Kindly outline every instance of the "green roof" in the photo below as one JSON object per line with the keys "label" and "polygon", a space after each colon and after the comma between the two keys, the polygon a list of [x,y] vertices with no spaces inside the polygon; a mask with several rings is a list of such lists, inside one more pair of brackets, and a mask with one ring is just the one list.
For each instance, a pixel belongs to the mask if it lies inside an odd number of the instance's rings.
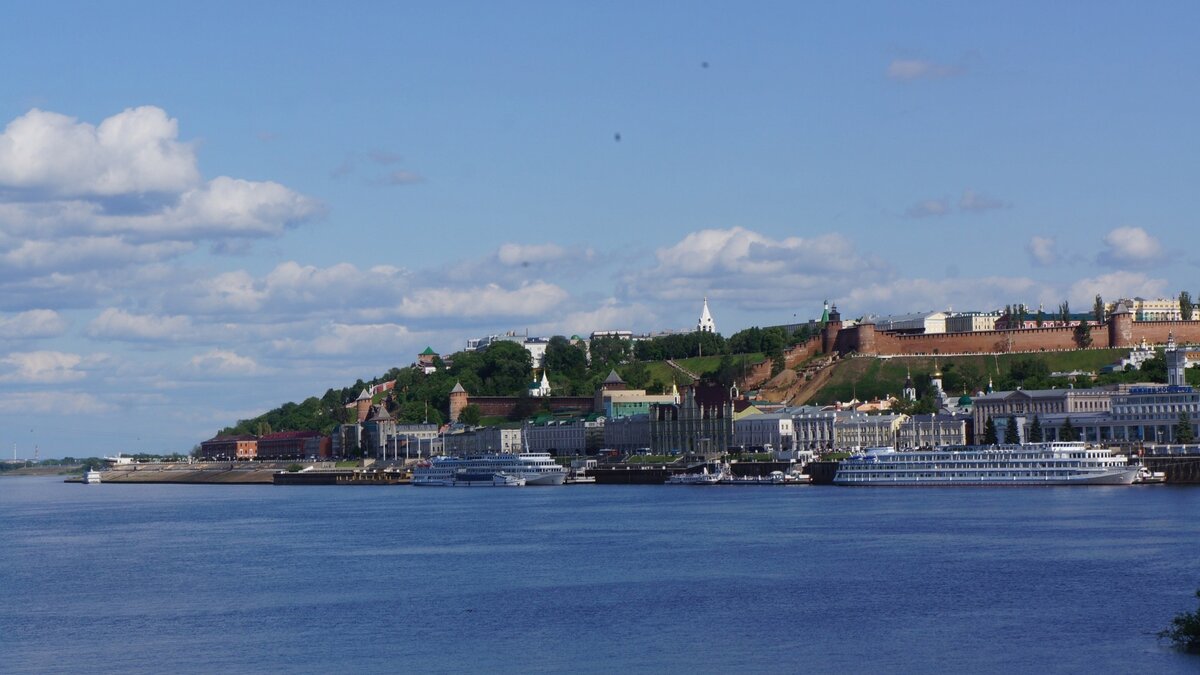
{"label": "green roof", "polygon": [[437,352],[433,351],[431,347],[427,346],[424,351],[421,352],[420,355],[425,356],[436,356]]}

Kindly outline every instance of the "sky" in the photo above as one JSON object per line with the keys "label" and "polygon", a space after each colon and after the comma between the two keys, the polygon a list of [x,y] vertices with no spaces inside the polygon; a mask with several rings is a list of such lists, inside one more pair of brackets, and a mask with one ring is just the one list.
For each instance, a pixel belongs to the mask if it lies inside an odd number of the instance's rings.
{"label": "sky", "polygon": [[817,318],[827,298],[847,317],[932,310],[990,310],[1012,303],[1089,308],[1093,298],[1198,296],[1194,193],[1200,169],[1200,52],[1196,3],[544,2],[66,3],[49,1],[8,5],[0,35],[0,458],[186,451],[230,423],[410,364],[425,346],[450,354],[472,337],[515,331],[547,336],[618,328],[642,332],[693,327],[706,296],[720,332]]}

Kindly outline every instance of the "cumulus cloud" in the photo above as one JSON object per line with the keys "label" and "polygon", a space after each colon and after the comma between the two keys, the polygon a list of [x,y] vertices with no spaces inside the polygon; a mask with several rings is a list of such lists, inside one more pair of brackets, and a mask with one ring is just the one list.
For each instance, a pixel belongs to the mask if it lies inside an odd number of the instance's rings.
{"label": "cumulus cloud", "polygon": [[964,67],[938,63],[932,61],[920,59],[894,59],[889,63],[886,72],[888,78],[899,81],[911,81],[923,79],[940,79],[960,75],[965,72]]}
{"label": "cumulus cloud", "polygon": [[1168,283],[1166,279],[1148,277],[1145,273],[1118,270],[1107,274],[1078,280],[1069,287],[1068,296],[1070,302],[1079,307],[1090,307],[1096,294],[1113,301],[1118,298],[1140,297],[1153,298],[1163,297]]}
{"label": "cumulus cloud", "polygon": [[1012,205],[1007,202],[979,193],[972,189],[966,189],[959,201],[959,208],[964,211],[978,213],[993,210],[1009,208]]}
{"label": "cumulus cloud", "polygon": [[18,313],[11,316],[0,316],[0,339],[29,339],[55,337],[64,334],[69,324],[57,311],[46,309],[35,309]]}
{"label": "cumulus cloud", "polygon": [[9,123],[0,137],[0,186],[59,196],[105,196],[154,192],[174,193],[188,189],[200,180],[192,145],[178,142],[178,123],[161,109],[153,106],[125,109],[95,126],[61,114],[34,109]]}
{"label": "cumulus cloud", "polygon": [[1160,261],[1163,256],[1163,250],[1159,241],[1142,228],[1126,226],[1113,229],[1104,238],[1105,249],[1099,256],[1100,262],[1119,266],[1143,266]]}
{"label": "cumulus cloud", "polygon": [[524,283],[516,288],[504,288],[496,284],[473,288],[455,288],[449,287],[420,289],[405,297],[397,309],[399,315],[408,318],[457,317],[470,318],[510,316],[515,317],[539,316],[554,310],[568,298],[568,293],[556,285],[541,281]]}
{"label": "cumulus cloud", "polygon": [[178,140],[178,123],[158,107],[145,106],[125,110],[94,125],[57,113],[33,110],[9,123],[0,137],[0,263],[0,276],[18,273],[25,277],[93,269],[117,269],[171,259],[194,249],[198,240],[210,240],[214,250],[239,250],[231,241],[278,236],[288,228],[323,213],[322,204],[273,181],[250,181],[221,175],[205,181],[199,172],[193,145]]}
{"label": "cumulus cloud", "polygon": [[207,373],[212,373],[228,375],[253,375],[259,373],[263,370],[254,359],[240,355],[233,351],[215,348],[195,356],[190,361],[190,365],[195,369]]}
{"label": "cumulus cloud", "polygon": [[910,218],[921,218],[947,215],[950,211],[950,205],[945,199],[929,199],[917,203],[911,206],[905,211],[905,215]]}
{"label": "cumulus cloud", "polygon": [[129,341],[171,341],[185,339],[193,334],[192,322],[188,316],[136,315],[117,308],[108,308],[90,323],[86,331],[89,336],[96,338]]}
{"label": "cumulus cloud", "polygon": [[1031,239],[1026,248],[1034,264],[1041,266],[1048,266],[1052,265],[1058,261],[1058,255],[1056,249],[1056,242],[1054,238],[1038,236],[1034,235]]}
{"label": "cumulus cloud", "polygon": [[13,352],[4,357],[0,357],[0,382],[16,382],[30,384],[51,384],[75,381],[87,376],[83,371],[75,369],[83,362],[83,357],[77,354],[54,351]]}
{"label": "cumulus cloud", "polygon": [[936,309],[976,310],[991,309],[1013,301],[1046,302],[1058,295],[1053,287],[1026,277],[987,276],[978,278],[960,277],[949,283],[944,280],[923,278],[897,279],[857,286],[839,301],[844,311],[857,315],[866,313],[893,314]]}

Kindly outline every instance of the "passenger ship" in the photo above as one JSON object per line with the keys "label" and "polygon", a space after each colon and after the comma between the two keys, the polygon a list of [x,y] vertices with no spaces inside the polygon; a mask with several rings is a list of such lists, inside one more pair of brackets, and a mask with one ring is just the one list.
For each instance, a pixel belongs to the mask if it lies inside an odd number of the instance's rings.
{"label": "passenger ship", "polygon": [[929,451],[896,451],[891,448],[876,448],[840,462],[833,484],[847,486],[934,486],[1131,485],[1138,474],[1139,466],[1127,464],[1126,457],[1115,455],[1107,448],[1089,447],[1086,443],[1059,441],[1006,446],[945,448]]}
{"label": "passenger ship", "polygon": [[522,478],[526,485],[563,485],[568,471],[555,462],[548,453],[522,453],[518,454],[493,454],[458,458],[439,456],[414,468],[411,485],[451,486],[456,484],[456,475],[463,470],[474,474],[489,472]]}

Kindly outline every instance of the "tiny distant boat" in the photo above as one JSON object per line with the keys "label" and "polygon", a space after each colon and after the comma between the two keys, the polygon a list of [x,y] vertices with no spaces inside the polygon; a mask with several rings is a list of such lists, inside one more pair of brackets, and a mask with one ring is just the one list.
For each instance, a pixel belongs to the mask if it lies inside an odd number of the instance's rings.
{"label": "tiny distant boat", "polygon": [[726,476],[724,469],[718,465],[714,465],[715,471],[709,472],[709,465],[704,465],[699,473],[683,473],[670,476],[666,483],[676,485],[715,485],[720,483]]}
{"label": "tiny distant boat", "polygon": [[101,483],[101,472],[94,470],[89,470],[83,475],[82,483],[87,484],[97,484]]}
{"label": "tiny distant boat", "polygon": [[1165,472],[1157,472],[1152,470],[1145,466],[1140,466],[1137,474],[1133,482],[1135,484],[1160,484],[1166,482],[1166,476]]}

